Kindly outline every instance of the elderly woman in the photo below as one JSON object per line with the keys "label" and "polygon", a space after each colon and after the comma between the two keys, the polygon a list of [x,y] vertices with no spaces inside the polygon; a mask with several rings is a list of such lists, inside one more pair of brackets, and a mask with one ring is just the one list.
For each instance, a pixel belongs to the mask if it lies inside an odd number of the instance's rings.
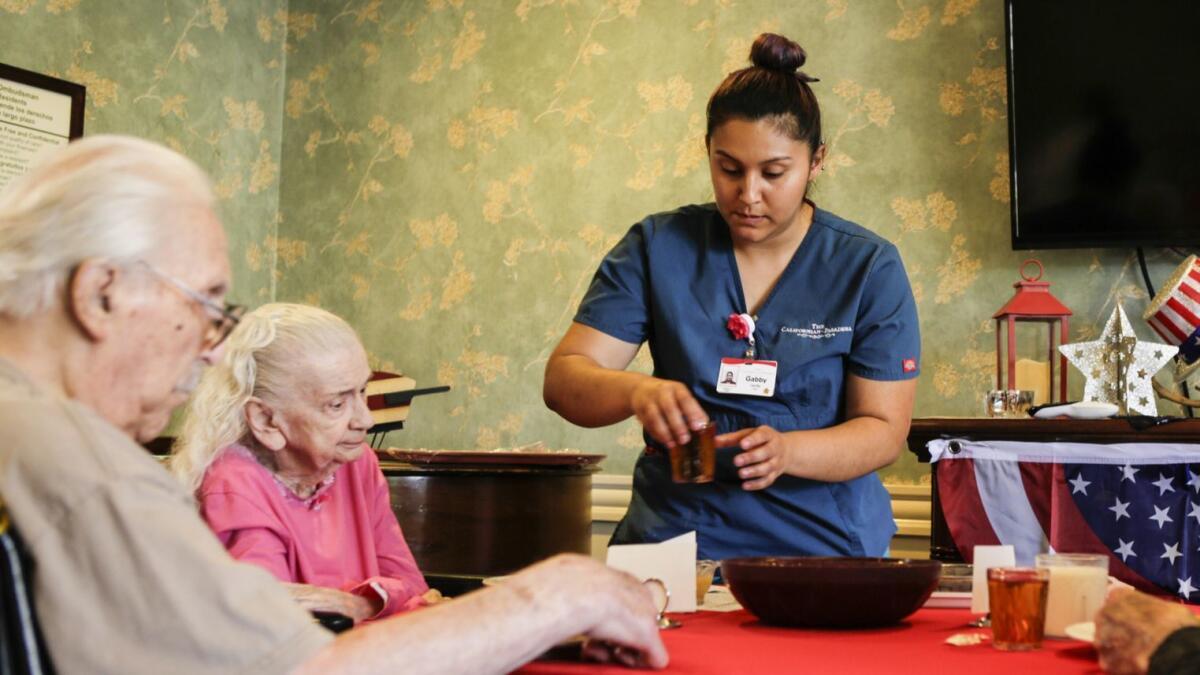
{"label": "elderly woman", "polygon": [[366,404],[365,387],[371,373],[364,349],[350,325],[322,309],[296,304],[267,304],[245,316],[229,338],[222,362],[205,373],[193,396],[181,436],[171,458],[171,470],[197,497],[203,517],[234,558],[264,567],[290,586],[295,598],[309,610],[340,612],[358,621],[382,617],[432,602],[438,595],[425,584],[390,506],[388,485],[364,439],[372,421]]}

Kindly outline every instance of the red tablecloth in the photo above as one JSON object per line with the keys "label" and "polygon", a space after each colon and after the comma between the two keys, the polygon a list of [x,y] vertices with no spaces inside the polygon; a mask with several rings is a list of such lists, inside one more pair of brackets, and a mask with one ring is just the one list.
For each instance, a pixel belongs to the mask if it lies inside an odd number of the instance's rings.
{"label": "red tablecloth", "polygon": [[[921,609],[900,625],[881,629],[842,631],[791,629],[768,627],[743,610],[729,613],[708,612],[674,615],[683,625],[679,628],[662,632],[671,660],[667,673],[747,673],[758,675],[777,673],[885,674],[889,673],[1033,675],[1039,673],[1101,673],[1092,646],[1073,640],[1047,640],[1041,650],[1026,652],[1002,652],[993,648],[990,639],[978,645],[957,648],[943,643],[946,638],[956,633],[983,632],[990,636],[990,630],[969,628],[965,625],[974,618],[966,609]],[[519,673],[620,673],[627,675],[636,672],[622,667],[580,663],[537,661],[521,669]]]}

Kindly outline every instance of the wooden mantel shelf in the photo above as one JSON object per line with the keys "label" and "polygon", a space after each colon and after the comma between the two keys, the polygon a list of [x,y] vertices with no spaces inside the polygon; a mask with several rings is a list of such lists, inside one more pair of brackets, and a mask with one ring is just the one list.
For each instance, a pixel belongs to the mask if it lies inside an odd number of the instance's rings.
{"label": "wooden mantel shelf", "polygon": [[1065,442],[1120,443],[1148,442],[1155,443],[1200,443],[1200,419],[1178,419],[1140,429],[1125,419],[1084,420],[1064,419],[957,418],[919,418],[912,421],[908,437],[909,450],[923,462],[930,461],[926,446],[929,441],[939,438],[953,437],[980,440],[995,440],[1041,442],[1060,441]]}

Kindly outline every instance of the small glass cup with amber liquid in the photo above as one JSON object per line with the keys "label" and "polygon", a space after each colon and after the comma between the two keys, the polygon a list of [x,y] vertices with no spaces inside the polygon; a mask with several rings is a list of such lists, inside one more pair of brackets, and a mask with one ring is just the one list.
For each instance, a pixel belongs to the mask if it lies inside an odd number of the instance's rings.
{"label": "small glass cup with amber liquid", "polygon": [[1044,568],[992,568],[987,571],[990,613],[994,648],[1007,651],[1022,651],[1040,648],[1043,640],[1050,571]]}
{"label": "small glass cup with amber liquid", "polygon": [[672,477],[675,483],[703,483],[712,481],[715,474],[715,450],[716,424],[710,421],[699,429],[692,430],[689,442],[685,444],[676,444],[669,449]]}
{"label": "small glass cup with amber liquid", "polygon": [[721,564],[717,561],[704,559],[696,561],[696,603],[698,607],[702,605],[705,597],[712,584],[716,572]]}

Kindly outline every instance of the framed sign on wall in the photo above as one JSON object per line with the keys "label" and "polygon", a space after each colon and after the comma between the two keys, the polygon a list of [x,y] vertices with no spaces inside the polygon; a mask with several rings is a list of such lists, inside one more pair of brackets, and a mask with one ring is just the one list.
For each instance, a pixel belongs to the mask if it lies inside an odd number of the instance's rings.
{"label": "framed sign on wall", "polygon": [[63,145],[82,135],[85,97],[85,86],[0,63],[0,191],[15,177],[22,174],[39,152],[48,146]]}

